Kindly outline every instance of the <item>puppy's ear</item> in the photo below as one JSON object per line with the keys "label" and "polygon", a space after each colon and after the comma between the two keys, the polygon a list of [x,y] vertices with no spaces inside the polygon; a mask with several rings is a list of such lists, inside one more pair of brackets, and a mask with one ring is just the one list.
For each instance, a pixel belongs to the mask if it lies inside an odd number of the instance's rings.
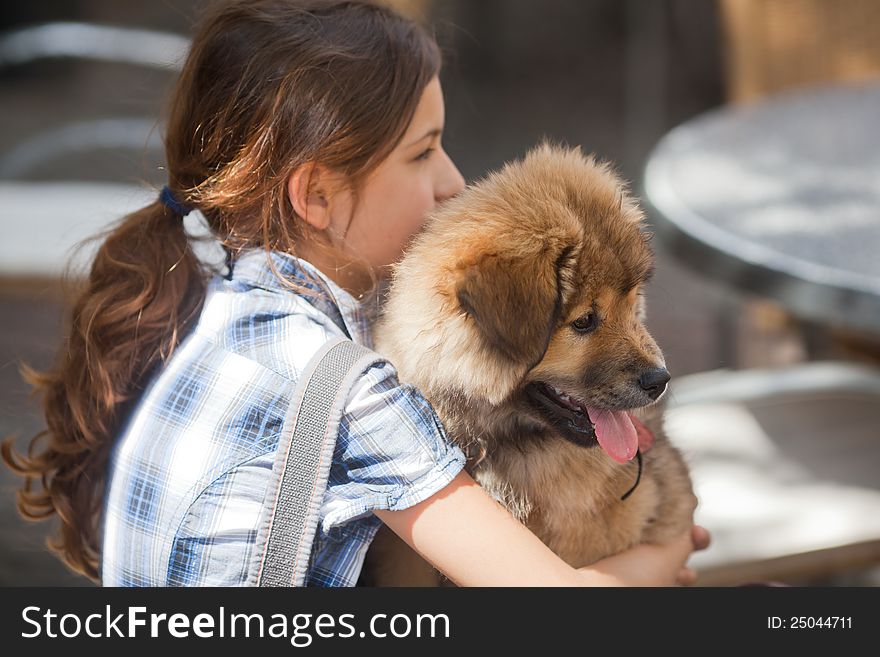
{"label": "puppy's ear", "polygon": [[575,263],[575,246],[560,244],[554,248],[548,245],[538,251],[518,255],[499,253],[482,254],[476,261],[460,267],[456,290],[459,305],[474,321],[487,344],[512,361],[533,366],[540,361],[547,349],[572,281]]}

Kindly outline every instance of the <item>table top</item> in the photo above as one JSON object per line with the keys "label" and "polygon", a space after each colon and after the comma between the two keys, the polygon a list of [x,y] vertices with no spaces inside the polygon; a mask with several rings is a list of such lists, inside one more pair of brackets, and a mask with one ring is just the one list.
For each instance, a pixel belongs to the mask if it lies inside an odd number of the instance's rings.
{"label": "table top", "polygon": [[740,288],[776,299],[796,314],[827,324],[880,335],[880,83],[817,88],[774,96],[756,105],[721,108],[694,119],[670,131],[651,152],[645,172],[645,197],[656,212],[652,219],[659,239],[679,257],[702,272]]}
{"label": "table top", "polygon": [[714,536],[710,550],[695,553],[689,562],[699,573],[702,584],[721,586],[768,579],[797,580],[824,577],[858,567],[880,564],[880,478],[876,475],[880,454],[877,425],[880,402],[880,369],[848,363],[828,362],[760,370],[721,370],[681,376],[671,382],[664,430],[685,456],[699,502],[694,521],[709,528]]}

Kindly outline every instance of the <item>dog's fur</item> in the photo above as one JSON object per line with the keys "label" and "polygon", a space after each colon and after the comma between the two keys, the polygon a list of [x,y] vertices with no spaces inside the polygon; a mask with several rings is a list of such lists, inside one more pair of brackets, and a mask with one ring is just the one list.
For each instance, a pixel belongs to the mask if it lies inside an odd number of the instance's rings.
{"label": "dog's fur", "polygon": [[[653,447],[644,454],[641,482],[624,502],[620,498],[636,484],[637,459],[619,464],[597,445],[594,436],[583,437],[561,427],[559,418],[542,411],[528,385],[540,381],[557,387],[589,407],[616,411],[644,407],[653,401],[637,381],[643,372],[664,367],[661,352],[644,326],[643,286],[650,276],[653,259],[642,228],[643,214],[616,175],[579,151],[544,144],[468,189],[439,210],[396,268],[384,314],[376,332],[378,349],[397,367],[401,380],[416,385],[433,405],[452,440],[468,454],[468,470],[482,486],[569,564],[577,568],[640,543],[666,540],[688,528],[696,502],[682,457],[662,435],[657,412],[641,414],[656,436]],[[362,582],[375,585],[436,584],[436,573],[384,526],[370,548]],[[598,327],[587,333],[574,330],[573,323],[591,311],[599,317]]]}

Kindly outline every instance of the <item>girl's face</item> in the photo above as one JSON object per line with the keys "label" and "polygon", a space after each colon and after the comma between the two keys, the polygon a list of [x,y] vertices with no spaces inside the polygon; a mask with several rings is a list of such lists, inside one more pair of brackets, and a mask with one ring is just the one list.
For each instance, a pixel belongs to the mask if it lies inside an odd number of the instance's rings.
{"label": "girl's face", "polygon": [[346,191],[337,191],[329,205],[330,220],[328,230],[332,242],[354,258],[367,263],[380,278],[388,273],[389,265],[399,259],[407,243],[421,227],[428,213],[440,202],[460,192],[464,186],[464,179],[440,144],[444,123],[444,102],[439,80],[436,76],[426,87],[412,119],[401,141],[385,160],[370,174],[356,194]]}

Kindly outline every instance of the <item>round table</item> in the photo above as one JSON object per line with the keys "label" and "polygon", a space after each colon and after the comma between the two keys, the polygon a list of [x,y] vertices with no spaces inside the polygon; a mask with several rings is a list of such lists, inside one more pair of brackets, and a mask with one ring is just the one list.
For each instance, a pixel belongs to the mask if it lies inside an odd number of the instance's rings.
{"label": "round table", "polygon": [[662,243],[679,258],[704,273],[739,288],[773,298],[796,315],[830,326],[880,335],[880,83],[817,88],[774,96],[756,105],[723,108],[700,116],[674,129],[663,138],[650,155],[645,172],[645,198],[655,210],[654,229]]}

